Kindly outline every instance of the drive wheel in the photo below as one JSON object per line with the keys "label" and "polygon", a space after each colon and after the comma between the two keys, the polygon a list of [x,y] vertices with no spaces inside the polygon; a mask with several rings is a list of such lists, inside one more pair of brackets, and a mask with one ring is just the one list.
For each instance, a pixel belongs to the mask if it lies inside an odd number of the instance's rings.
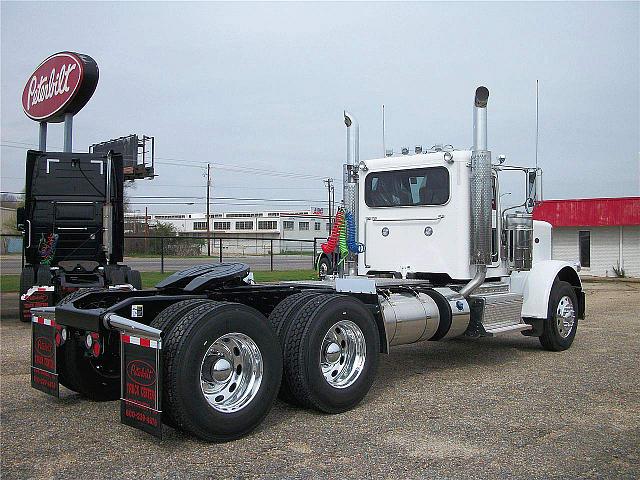
{"label": "drive wheel", "polygon": [[[65,354],[66,342],[57,347],[56,360],[59,383],[71,390],[76,392],[80,392],[80,386],[73,381],[74,376],[70,377],[67,375],[66,356]],[[87,288],[85,289],[79,289],[70,293],[61,299],[56,305],[57,306],[63,305],[72,302],[78,298],[88,293],[98,292],[104,290],[100,288]]]}
{"label": "drive wheel", "polygon": [[[162,310],[160,314],[156,316],[150,324],[151,327],[161,330],[164,338],[170,333],[174,325],[193,309],[203,304],[208,302],[214,305],[217,303],[207,299],[189,299],[175,303]],[[162,413],[163,419],[163,423],[175,428],[177,424],[170,409],[165,408]],[[166,360],[166,355],[162,358]],[[162,403],[165,403],[164,398]],[[164,393],[166,394],[166,388]]]}
{"label": "drive wheel", "polygon": [[549,300],[548,315],[544,322],[544,327],[543,334],[539,337],[542,347],[547,350],[554,351],[562,351],[568,349],[571,345],[575,337],[578,323],[577,312],[578,303],[576,294],[572,286],[567,282],[556,280],[552,288]]}
{"label": "drive wheel", "polygon": [[380,345],[379,333],[373,316],[364,304],[354,297],[334,294],[326,294],[307,302],[292,322],[285,341],[284,354],[284,374],[294,396],[300,404],[329,413],[340,413],[355,407],[366,395],[374,380],[379,357]]}
{"label": "drive wheel", "polygon": [[106,401],[119,399],[121,394],[119,344],[119,334],[114,332],[102,340],[109,346],[98,358],[93,358],[84,347],[84,337],[79,331],[71,330],[65,343],[58,354],[59,364],[59,372],[61,372],[60,382],[69,388],[92,400],[101,401]]}
{"label": "drive wheel", "polygon": [[128,270],[126,273],[126,283],[128,283],[132,285],[136,290],[141,290],[142,288],[142,284],[141,273],[137,270]]}
{"label": "drive wheel", "polygon": [[[84,336],[77,330],[68,329],[67,341],[57,348],[57,368],[60,383],[67,388],[93,400],[100,401],[115,400],[120,398],[119,334],[114,333],[102,340],[110,345],[99,358],[93,358],[84,347]],[[58,302],[57,306],[67,304],[89,293],[102,292],[103,288],[81,288],[65,296]]]}
{"label": "drive wheel", "polygon": [[[300,310],[306,303],[323,294],[316,291],[305,291],[292,295],[288,297],[279,303],[269,316],[269,321],[279,340],[282,348],[284,348],[285,341],[291,323]],[[283,376],[279,394],[279,398],[288,403],[295,405],[299,404],[291,392],[291,389],[285,376]]]}
{"label": "drive wheel", "polygon": [[163,348],[165,360],[164,379],[163,386],[166,392],[164,408],[169,409],[178,426],[207,441],[223,442],[239,438],[256,428],[272,407],[278,393],[282,372],[282,358],[279,344],[265,317],[256,310],[241,304],[221,302],[209,302],[193,309],[175,324],[164,340]]}

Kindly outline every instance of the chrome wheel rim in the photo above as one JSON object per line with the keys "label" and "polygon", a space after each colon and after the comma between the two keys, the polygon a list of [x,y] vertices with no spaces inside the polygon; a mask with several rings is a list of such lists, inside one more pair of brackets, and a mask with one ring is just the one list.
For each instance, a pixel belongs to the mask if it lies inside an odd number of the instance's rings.
{"label": "chrome wheel rim", "polygon": [[563,296],[558,303],[555,318],[559,335],[563,338],[567,338],[570,334],[575,323],[575,311],[573,303],[569,296]]}
{"label": "chrome wheel rim", "polygon": [[259,390],[263,375],[263,359],[260,350],[255,342],[249,337],[241,333],[229,333],[220,337],[210,345],[201,363],[200,372],[200,380],[201,390],[207,402],[213,409],[225,413],[232,413],[241,410],[255,398]]}
{"label": "chrome wheel rim", "polygon": [[325,262],[321,262],[320,264],[319,271],[319,276],[322,277],[326,277],[328,272],[328,266]]}
{"label": "chrome wheel rim", "polygon": [[366,359],[366,343],[364,335],[359,327],[352,321],[344,320],[336,323],[325,334],[321,347],[320,356],[320,368],[327,383],[336,388],[347,388],[355,382],[362,372]]}

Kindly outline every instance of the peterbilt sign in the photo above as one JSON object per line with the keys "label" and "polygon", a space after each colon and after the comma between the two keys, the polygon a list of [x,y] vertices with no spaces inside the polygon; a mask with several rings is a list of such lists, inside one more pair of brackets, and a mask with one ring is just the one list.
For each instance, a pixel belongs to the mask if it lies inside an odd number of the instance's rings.
{"label": "peterbilt sign", "polygon": [[99,73],[97,62],[87,55],[70,52],[60,52],[49,57],[41,63],[27,81],[22,94],[22,103],[25,114],[34,121],[55,123],[63,121],[65,114],[75,114],[82,109],[91,97],[98,83]]}

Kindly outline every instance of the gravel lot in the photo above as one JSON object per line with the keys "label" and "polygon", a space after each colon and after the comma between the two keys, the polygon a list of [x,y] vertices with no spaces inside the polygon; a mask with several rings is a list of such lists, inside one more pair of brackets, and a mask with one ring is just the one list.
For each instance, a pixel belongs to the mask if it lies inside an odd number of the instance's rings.
{"label": "gravel lot", "polygon": [[496,477],[567,478],[638,478],[640,474],[640,318],[640,283],[586,283],[588,316],[581,322],[573,347],[565,353],[551,353],[539,349],[538,340],[515,334],[491,339],[463,340],[398,347],[382,359],[376,382],[362,405],[350,412],[332,417],[278,403],[260,428],[249,437],[226,444],[206,444],[171,429],[162,442],[120,424],[118,402],[93,403],[65,390],[60,401],[29,388],[29,327],[18,322],[15,294],[2,295],[1,349],[1,472],[3,478],[50,477],[75,478],[125,477],[352,478],[492,478]]}

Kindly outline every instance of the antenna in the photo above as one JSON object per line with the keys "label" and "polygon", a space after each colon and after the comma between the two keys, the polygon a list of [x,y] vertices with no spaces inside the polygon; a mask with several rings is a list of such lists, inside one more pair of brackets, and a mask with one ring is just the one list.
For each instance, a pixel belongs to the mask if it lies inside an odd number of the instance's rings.
{"label": "antenna", "polygon": [[536,171],[538,168],[538,154],[539,134],[539,95],[538,90],[539,92],[538,85],[540,81],[536,80],[536,132],[535,155],[535,163]]}
{"label": "antenna", "polygon": [[385,107],[383,103],[382,105],[382,150],[383,150],[382,154],[383,159],[386,155],[386,151],[385,134]]}

